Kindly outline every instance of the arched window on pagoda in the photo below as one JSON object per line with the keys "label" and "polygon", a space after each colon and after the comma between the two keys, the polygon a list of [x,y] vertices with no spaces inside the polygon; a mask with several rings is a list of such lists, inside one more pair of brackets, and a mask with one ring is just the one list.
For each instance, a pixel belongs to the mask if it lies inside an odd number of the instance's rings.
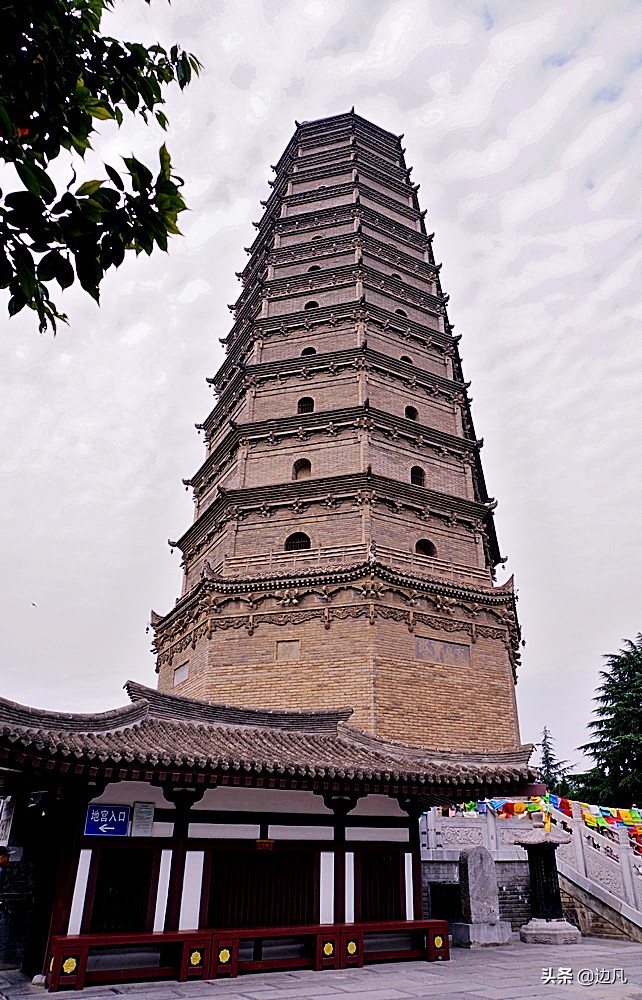
{"label": "arched window on pagoda", "polygon": [[405,407],[405,417],[410,420],[417,421],[419,415],[417,409],[413,406],[409,405]]}
{"label": "arched window on pagoda", "polygon": [[421,539],[416,542],[415,549],[415,553],[428,557],[437,557],[437,551],[435,546],[429,539]]}
{"label": "arched window on pagoda", "polygon": [[400,356],[400,360],[408,364],[413,364],[412,360],[409,356],[405,355]]}
{"label": "arched window on pagoda", "polygon": [[425,485],[425,470],[421,467],[415,466],[411,468],[410,479],[412,485],[423,487]]}
{"label": "arched window on pagoda", "polygon": [[316,355],[317,351],[316,348],[312,347],[306,347],[301,351],[301,355],[302,357]]}
{"label": "arched window on pagoda", "polygon": [[396,314],[406,318],[408,314],[403,309],[399,308],[398,307],[395,311]]}
{"label": "arched window on pagoda", "polygon": [[310,300],[304,304],[304,310],[309,310],[319,308],[319,304],[318,301],[314,300]]}
{"label": "arched window on pagoda", "polygon": [[298,480],[311,477],[311,464],[309,460],[304,458],[301,458],[294,463],[292,473],[293,480]]}
{"label": "arched window on pagoda", "polygon": [[311,542],[309,536],[302,532],[297,532],[288,536],[283,547],[285,551],[294,551],[310,549],[311,547]]}
{"label": "arched window on pagoda", "polygon": [[314,399],[311,397],[304,397],[299,399],[297,405],[297,413],[301,414],[314,412]]}
{"label": "arched window on pagoda", "polygon": [[320,265],[316,264],[314,264],[309,267],[308,268],[308,273],[311,272],[320,271],[321,269]]}

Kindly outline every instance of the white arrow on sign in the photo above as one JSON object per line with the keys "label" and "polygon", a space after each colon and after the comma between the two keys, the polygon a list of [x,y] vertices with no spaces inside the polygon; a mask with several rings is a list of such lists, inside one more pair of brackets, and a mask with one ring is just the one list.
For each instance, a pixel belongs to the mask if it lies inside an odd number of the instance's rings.
{"label": "white arrow on sign", "polygon": [[109,826],[105,824],[103,824],[98,827],[98,828],[101,832],[105,833],[111,830],[115,830],[115,826]]}

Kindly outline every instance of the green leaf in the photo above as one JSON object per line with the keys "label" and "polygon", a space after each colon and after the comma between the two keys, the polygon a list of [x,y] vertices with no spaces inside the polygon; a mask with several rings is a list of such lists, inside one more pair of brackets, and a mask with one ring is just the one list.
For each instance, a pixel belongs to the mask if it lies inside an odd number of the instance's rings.
{"label": "green leaf", "polygon": [[59,255],[56,267],[55,277],[62,290],[63,290],[73,284],[74,278],[74,270],[70,262],[63,256]]}
{"label": "green leaf", "polygon": [[22,292],[18,290],[12,296],[9,301],[8,307],[9,315],[13,316],[22,310],[27,303],[27,299]]}
{"label": "green leaf", "polygon": [[84,157],[85,150],[92,147],[88,139],[71,135],[71,142],[74,148],[80,155]]}
{"label": "green leaf", "polygon": [[12,219],[12,224],[22,227],[28,225],[34,217],[41,215],[44,209],[42,198],[28,191],[19,191],[8,194],[5,199],[5,205],[11,209],[15,210],[21,217],[18,222]]}
{"label": "green leaf", "polygon": [[61,261],[65,262],[61,254],[56,250],[52,250],[43,257],[39,263],[37,269],[37,276],[40,281],[49,281],[53,279],[57,276],[58,271]]}
{"label": "green leaf", "polygon": [[153,176],[150,170],[133,156],[128,158],[122,157],[130,173],[134,190],[141,192],[150,188],[153,179]]}
{"label": "green leaf", "polygon": [[170,155],[165,144],[159,149],[159,157],[161,169],[161,176],[168,179],[170,176],[171,162]]}
{"label": "green leaf", "polygon": [[124,191],[124,185],[122,180],[120,176],[116,170],[109,165],[105,164],[105,169],[109,177],[112,182],[120,191]]}
{"label": "green leaf", "polygon": [[[56,188],[48,173],[32,160],[28,164],[23,160],[19,160],[16,164],[16,169],[21,180],[25,187],[33,194],[40,195],[47,203],[53,201],[56,196]],[[37,187],[38,190],[33,189]]]}
{"label": "green leaf", "polygon": [[89,245],[81,247],[76,253],[75,258],[76,275],[83,289],[94,298],[96,302],[99,302],[99,284],[102,278],[103,273],[98,260],[94,253],[94,247]]}
{"label": "green leaf", "polygon": [[175,220],[184,207],[167,149],[163,148],[151,170],[132,153],[127,166],[101,169],[102,180],[92,179],[79,186],[76,180],[57,195],[53,178],[61,175],[56,159],[66,151],[83,157],[96,141],[101,121],[113,120],[123,125],[129,109],[136,115],[147,112],[146,123],[154,117],[164,131],[169,125],[163,104],[168,86],[179,81],[182,89],[201,66],[196,58],[180,49],[122,41],[104,35],[101,26],[102,15],[116,5],[114,0],[8,0],[0,15],[0,143],[5,162],[16,165],[14,192],[0,196],[0,287],[7,287],[12,315],[26,307],[35,312],[41,329],[54,329],[61,316],[51,298],[78,280],[96,300],[105,270],[123,263],[126,247],[149,254],[166,248],[168,235],[178,231]]}
{"label": "green leaf", "polygon": [[33,296],[36,284],[35,277],[35,266],[31,252],[25,246],[19,245],[14,249],[14,262],[16,270],[16,274],[20,289],[28,300]]}
{"label": "green leaf", "polygon": [[55,214],[59,215],[64,213],[73,211],[76,206],[76,201],[73,195],[67,190],[58,203],[52,207],[51,211]]}
{"label": "green leaf", "polygon": [[0,288],[4,288],[8,287],[13,277],[13,268],[9,259],[2,253],[0,256]]}
{"label": "green leaf", "polygon": [[24,161],[15,161],[15,168],[21,180],[29,192],[37,196],[41,196],[45,202],[49,203],[55,199],[57,193],[54,185],[47,173],[39,165],[32,161],[29,164]]}
{"label": "green leaf", "polygon": [[26,163],[20,162],[16,162],[15,167],[20,179],[27,189],[27,190],[38,197],[40,194],[40,183],[36,175]]}
{"label": "green leaf", "polygon": [[14,128],[13,124],[6,111],[1,100],[0,103],[0,131],[3,136],[10,136],[13,134]]}
{"label": "green leaf", "polygon": [[99,189],[104,182],[99,180],[92,180],[84,183],[77,189],[76,196],[91,196]]}
{"label": "green leaf", "polygon": [[84,106],[85,111],[89,113],[94,118],[101,120],[113,120],[115,117],[114,112],[98,101],[87,101]]}

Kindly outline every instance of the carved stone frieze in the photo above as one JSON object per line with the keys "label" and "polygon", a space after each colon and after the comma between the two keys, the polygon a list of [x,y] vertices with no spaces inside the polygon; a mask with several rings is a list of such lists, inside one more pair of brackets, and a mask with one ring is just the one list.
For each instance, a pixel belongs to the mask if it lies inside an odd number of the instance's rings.
{"label": "carved stone frieze", "polygon": [[[157,654],[157,668],[166,663],[171,664],[174,657],[206,636],[210,639],[215,631],[244,628],[253,634],[260,624],[267,623],[278,625],[295,624],[317,619],[321,621],[326,629],[331,627],[332,620],[345,620],[349,618],[368,618],[372,624],[378,618],[405,623],[411,633],[418,623],[429,626],[433,630],[464,634],[474,640],[475,632],[490,639],[500,639],[510,651],[511,642],[506,629],[474,625],[470,622],[456,618],[447,619],[433,614],[377,603],[389,589],[375,582],[366,581],[356,593],[364,603],[330,606],[330,601],[347,588],[334,588],[333,592],[305,591],[299,588],[284,588],[269,595],[256,595],[229,597],[209,607],[206,621],[201,621],[196,626],[194,617],[188,614],[167,630],[157,624],[154,648]],[[250,614],[223,615],[219,612],[227,605],[240,602],[251,606]],[[323,607],[298,608],[303,598],[313,593],[322,599]],[[267,599],[272,599],[275,607],[289,610],[283,611],[270,610],[255,611]]]}
{"label": "carved stone frieze", "polygon": [[608,864],[597,857],[596,852],[591,851],[587,851],[586,863],[587,875],[603,886],[616,896],[622,899],[623,895],[622,881],[619,868],[616,862]]}
{"label": "carved stone frieze", "polygon": [[468,846],[483,845],[483,834],[482,829],[471,820],[467,826],[449,826],[443,825],[441,831],[442,845]]}

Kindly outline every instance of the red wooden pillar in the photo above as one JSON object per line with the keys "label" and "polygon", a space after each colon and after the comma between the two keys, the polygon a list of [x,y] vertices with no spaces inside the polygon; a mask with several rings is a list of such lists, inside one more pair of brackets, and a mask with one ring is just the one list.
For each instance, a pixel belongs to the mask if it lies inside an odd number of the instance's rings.
{"label": "red wooden pillar", "polygon": [[335,817],[334,834],[334,922],[340,924],[345,922],[345,876],[346,872],[345,855],[345,832],[346,828],[345,817]]}
{"label": "red wooden pillar", "polygon": [[175,805],[175,814],[172,853],[167,903],[164,927],[166,931],[178,930],[180,915],[187,848],[189,832],[190,812],[194,804],[201,799],[205,789],[175,788],[171,786],[163,786],[163,796]]}
{"label": "red wooden pillar", "polygon": [[399,797],[399,803],[401,807],[408,815],[409,845],[412,858],[412,892],[414,919],[423,919],[423,899],[419,819],[423,811],[422,805],[417,800],[410,797]]}
{"label": "red wooden pillar", "polygon": [[348,813],[354,809],[360,796],[355,793],[324,793],[325,806],[334,812],[334,923],[345,923],[345,898],[346,864],[345,856],[346,850],[346,818]]}
{"label": "red wooden pillar", "polygon": [[[89,785],[84,782],[61,784],[50,792],[51,802],[47,819],[49,829],[55,832],[50,843],[55,843],[56,850],[50,850],[50,864],[58,862],[48,940],[54,935],[66,934],[69,920],[80,854],[81,839],[83,835],[87,804],[102,793],[109,782],[102,780]],[[42,959],[45,963],[49,949],[48,942]]]}

